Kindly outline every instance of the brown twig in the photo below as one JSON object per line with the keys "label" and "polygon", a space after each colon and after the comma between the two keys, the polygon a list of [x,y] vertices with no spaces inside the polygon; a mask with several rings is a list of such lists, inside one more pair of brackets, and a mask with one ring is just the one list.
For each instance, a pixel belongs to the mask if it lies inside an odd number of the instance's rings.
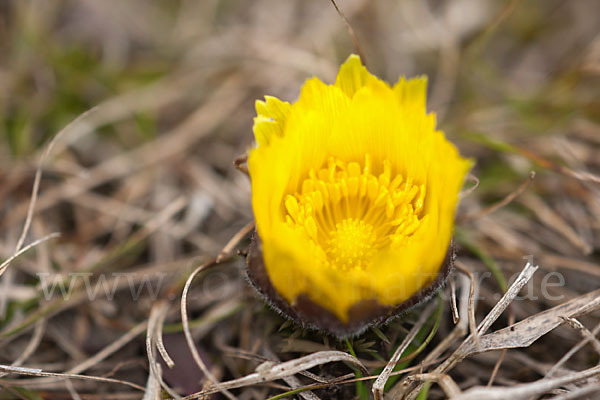
{"label": "brown twig", "polygon": [[247,153],[239,156],[235,159],[233,163],[234,167],[246,175],[249,176],[249,171],[247,165],[248,157]]}
{"label": "brown twig", "polygon": [[254,221],[250,221],[233,236],[227,243],[223,248],[219,254],[216,259],[217,264],[221,263],[226,257],[230,255],[232,251],[239,243],[242,239],[246,236],[254,229],[255,223]]}
{"label": "brown twig", "polygon": [[336,0],[330,0],[335,9],[338,14],[342,19],[349,33],[355,50],[359,56],[363,64],[363,65],[367,66],[367,62],[363,52],[361,48],[356,35],[351,25],[348,20],[344,14],[338,6]]}
{"label": "brown twig", "polygon": [[479,219],[494,212],[503,207],[509,204],[526,189],[535,177],[535,172],[531,171],[528,177],[528,179],[523,182],[513,191],[509,193],[506,197],[499,201],[485,208],[473,213],[465,215],[464,217],[460,218],[460,222],[474,220]]}

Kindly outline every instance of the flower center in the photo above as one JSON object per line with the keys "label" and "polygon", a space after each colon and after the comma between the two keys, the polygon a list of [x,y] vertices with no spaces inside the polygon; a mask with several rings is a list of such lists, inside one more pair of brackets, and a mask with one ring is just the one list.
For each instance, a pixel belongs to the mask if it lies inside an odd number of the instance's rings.
{"label": "flower center", "polygon": [[373,227],[362,220],[347,218],[336,225],[336,229],[330,233],[330,238],[328,242],[326,252],[332,262],[338,267],[344,270],[348,270],[354,268],[365,268],[369,262],[375,249],[374,246],[377,238],[373,231]]}
{"label": "flower center", "polygon": [[308,178],[303,181],[301,192],[285,197],[286,222],[292,227],[301,231],[315,246],[323,264],[340,270],[365,269],[371,265],[373,257],[378,249],[403,245],[419,226],[425,198],[425,185],[415,185],[410,177],[405,180],[400,173],[392,177],[391,164],[388,160],[383,161],[383,170],[378,176],[373,173],[370,156],[366,154],[363,168],[356,162],[346,162],[333,158],[328,161],[327,167],[317,171],[311,170]]}

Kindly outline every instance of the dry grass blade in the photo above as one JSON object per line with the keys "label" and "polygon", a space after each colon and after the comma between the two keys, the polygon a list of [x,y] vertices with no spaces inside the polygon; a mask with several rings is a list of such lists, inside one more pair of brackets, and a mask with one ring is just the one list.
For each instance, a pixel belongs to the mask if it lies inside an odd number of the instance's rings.
{"label": "dry grass blade", "polygon": [[560,317],[566,322],[573,328],[580,332],[584,339],[587,339],[594,349],[594,350],[600,356],[600,343],[593,333],[588,330],[581,322],[574,318],[566,316]]}
{"label": "dry grass blade", "polygon": [[[458,323],[450,333],[449,335],[445,336],[437,346],[427,354],[425,358],[421,363],[421,369],[425,366],[432,364],[445,351],[458,339],[464,336],[468,331],[468,318],[463,317],[468,314],[468,305],[470,297],[470,290],[471,282],[467,275],[458,275],[460,280],[461,294],[459,302],[459,316],[464,316],[459,319]],[[406,385],[410,385],[410,383],[405,381],[408,379],[408,375],[404,380],[394,386],[389,393],[390,398],[394,399],[399,398],[403,395]],[[418,383],[413,385],[419,385]]]}
{"label": "dry grass blade", "polygon": [[300,392],[296,393],[299,397],[305,400],[322,400],[311,391],[307,389],[307,387],[302,385],[302,384],[298,378],[294,376],[290,376],[281,379],[290,386],[290,394],[286,396],[285,394],[278,395],[271,397],[266,400],[270,400],[290,397],[291,393],[297,390],[301,390]]}
{"label": "dry grass blade", "polygon": [[460,316],[459,311],[457,306],[456,291],[456,283],[454,277],[455,276],[451,276],[449,281],[450,283],[451,299],[451,303],[450,301],[453,323],[457,324],[459,320]]}
{"label": "dry grass blade", "polygon": [[394,368],[400,359],[403,353],[414,339],[419,331],[423,326],[437,305],[436,302],[431,302],[421,314],[418,320],[396,350],[384,369],[379,376],[373,385],[372,390],[373,395],[376,400],[382,400],[384,395],[384,388]]}
{"label": "dry grass blade", "polygon": [[[495,379],[505,358],[508,349],[503,349],[496,363],[495,364],[490,377],[487,384],[488,388],[492,386]],[[514,313],[512,308],[509,308],[508,315],[508,321],[509,325],[513,325],[515,322],[515,318]]]}
{"label": "dry grass blade", "polygon": [[503,349],[500,354],[499,358],[495,364],[490,377],[486,386],[491,387],[498,373],[506,355],[507,351],[507,349]]}
{"label": "dry grass blade", "polygon": [[309,355],[305,356],[278,364],[272,365],[268,362],[258,366],[254,374],[259,375],[261,382],[269,381],[292,375],[312,368],[316,366],[339,361],[348,362],[358,367],[363,373],[367,374],[368,370],[357,358],[345,352],[334,350],[327,350],[313,353]]}
{"label": "dry grass blade", "polygon": [[600,183],[600,176],[584,171],[573,171],[573,176],[578,179],[583,181],[587,181],[595,183]]}
{"label": "dry grass blade", "polygon": [[[154,356],[154,350],[156,338],[159,334],[158,332],[160,324],[163,322],[168,311],[168,302],[162,301],[155,304],[152,308],[148,322],[146,341],[146,350],[149,362],[150,372],[148,380],[148,385],[152,382],[158,382],[160,388],[161,387],[174,398],[178,400],[182,398],[176,392],[163,381],[161,367]],[[146,395],[150,396],[147,390]]]}
{"label": "dry grass blade", "polygon": [[0,266],[0,276],[2,276],[5,271],[13,260],[17,258],[21,255],[26,252],[30,249],[46,241],[60,236],[60,233],[55,232],[46,236],[31,243],[23,248],[19,250],[12,256],[5,260]]}
{"label": "dry grass blade", "polygon": [[192,355],[194,360],[205,376],[217,389],[217,390],[230,399],[235,399],[235,397],[223,387],[209,370],[200,356],[196,348],[193,337],[191,333],[189,323],[187,311],[187,296],[193,280],[198,273],[203,270],[215,264],[213,262],[209,262],[198,267],[191,273],[187,280],[182,293],[181,302],[181,316],[184,333],[188,347]]}
{"label": "dry grass blade", "polygon": [[580,237],[567,222],[543,201],[538,196],[532,195],[526,195],[521,198],[521,202],[527,206],[539,219],[543,223],[567,239],[571,244],[577,248],[584,254],[590,254],[593,248]]}
{"label": "dry grass blade", "polygon": [[67,389],[73,400],[81,400],[81,398],[76,391],[71,381],[70,380],[66,380],[65,383],[65,385]]}
{"label": "dry grass blade", "polygon": [[[27,346],[23,352],[10,366],[21,366],[35,351],[39,345],[45,332],[46,326],[46,319],[42,318],[36,324],[34,332]],[[3,373],[0,373],[0,378],[4,377],[7,374]]]}
{"label": "dry grass blade", "polygon": [[[282,379],[289,385],[291,389],[297,389],[303,386],[299,379],[295,376],[291,376],[285,377]],[[302,399],[307,400],[321,400],[312,391],[309,390],[298,393],[298,394]],[[275,353],[271,349],[267,347],[265,350],[265,355],[270,359],[276,362],[280,362]],[[322,383],[328,383],[318,376],[309,373],[311,378],[316,381]],[[305,375],[308,371],[304,371]]]}
{"label": "dry grass blade", "polygon": [[506,387],[494,387],[490,388],[482,387],[475,387],[468,390],[459,395],[452,398],[452,400],[477,400],[481,399],[492,400],[504,400],[508,398],[513,399],[525,399],[546,393],[554,389],[570,383],[581,381],[600,374],[600,365],[590,369],[557,378],[545,378],[534,382]]}
{"label": "dry grass blade", "polygon": [[166,311],[159,315],[159,319],[156,324],[156,343],[157,349],[162,358],[169,368],[173,368],[175,365],[175,363],[168,353],[164,345],[163,336],[163,328],[165,319],[167,315]]}
{"label": "dry grass blade", "polygon": [[550,398],[550,400],[565,400],[586,399],[591,399],[596,397],[585,397],[593,394],[598,395],[600,392],[600,384],[594,383],[578,388],[567,393],[563,394]]}
{"label": "dry grass blade", "polygon": [[[357,378],[351,378],[355,375],[352,373],[328,380],[327,382],[319,383],[303,386],[298,394],[302,393],[305,391],[327,388],[333,385],[343,385],[372,380],[378,379],[378,375],[374,375]],[[441,360],[433,360],[432,362],[426,363],[422,363],[419,365],[394,371],[391,376],[401,375],[410,372],[417,372],[422,370],[424,366],[439,362]],[[278,395],[270,398],[273,399],[286,398]],[[396,397],[392,395],[391,398],[395,399]]]}
{"label": "dry grass blade", "polygon": [[[550,370],[545,376],[549,377],[553,376],[562,366],[567,361],[578,351],[582,348],[589,342],[589,338],[586,337],[570,349]],[[591,333],[594,338],[600,331],[600,324],[598,324]]]}
{"label": "dry grass blade", "polygon": [[[125,334],[105,348],[93,356],[85,360],[67,371],[66,374],[78,374],[92,367],[116,352],[140,334],[143,333],[148,323],[144,321],[131,329]],[[58,380],[54,378],[38,378],[40,379],[11,381],[6,381],[7,383],[19,385],[37,385],[57,382]],[[55,375],[39,375],[42,376],[53,376]],[[63,376],[59,374],[57,376]]]}
{"label": "dry grass blade", "polygon": [[411,375],[406,378],[407,382],[416,381],[434,381],[438,383],[448,398],[452,398],[461,394],[461,390],[458,386],[450,376],[446,374],[441,374],[424,373],[418,374]]}
{"label": "dry grass blade", "polygon": [[[66,126],[53,137],[45,149],[40,158],[36,171],[30,201],[28,205],[24,226],[21,234],[18,240],[15,251],[19,252],[25,240],[32,222],[36,204],[38,198],[39,188],[41,180],[43,167],[47,158],[60,137],[78,123],[86,118],[92,113],[95,107],[81,114]],[[2,274],[2,267],[0,267],[0,277]]]}
{"label": "dry grass blade", "polygon": [[[151,372],[148,376],[147,382],[146,384],[145,393],[142,400],[161,400],[161,387],[159,382],[155,373]],[[160,369],[160,366],[157,367]]]}
{"label": "dry grass blade", "polygon": [[219,392],[221,389],[231,389],[249,386],[265,382],[273,381],[297,374],[301,372],[312,368],[316,366],[339,361],[347,362],[356,366],[367,376],[367,370],[361,362],[350,354],[344,352],[331,350],[316,352],[309,355],[281,363],[273,365],[273,362],[267,362],[260,365],[255,372],[238,379],[219,383],[220,389],[212,388],[183,398],[183,400],[189,400]]}
{"label": "dry grass blade", "polygon": [[471,271],[460,261],[456,259],[455,265],[458,269],[468,277],[470,282],[469,286],[468,305],[468,321],[470,332],[474,337],[476,342],[478,342],[479,337],[477,332],[475,314],[475,287],[476,281],[475,277]]}
{"label": "dry grass blade", "polygon": [[[437,358],[457,339],[465,335],[468,330],[468,318],[463,318],[468,312],[468,307],[471,297],[470,291],[471,282],[467,276],[461,274],[460,279],[460,283],[462,288],[459,306],[459,316],[463,316],[459,320],[457,324],[450,334],[443,338],[441,342],[431,351],[427,355],[423,362],[423,366],[431,362]],[[466,290],[468,286],[469,290]]]}
{"label": "dry grass blade", "polygon": [[600,307],[600,289],[598,289],[557,306],[529,317],[513,325],[483,336],[480,339],[480,348],[476,348],[473,344],[460,349],[468,354],[470,353],[503,349],[509,348],[527,347],[542,336],[564,323],[564,317],[572,317],[590,312]]}
{"label": "dry grass blade", "polygon": [[[478,327],[476,333],[480,336],[487,331],[514,299],[518,294],[521,289],[531,278],[538,267],[528,262],[517,278],[498,302],[486,316]],[[475,343],[474,334],[470,334],[448,358],[432,372],[438,374],[446,373],[454,367],[465,358],[476,348]],[[414,387],[407,388],[407,398],[414,399],[418,394],[423,385],[422,383]],[[483,337],[481,337],[480,346],[483,346]]]}
{"label": "dry grass blade", "polygon": [[483,335],[498,318],[514,299],[518,294],[522,287],[528,282],[539,267],[535,266],[528,262],[517,278],[498,302],[479,325],[477,331],[479,335]]}
{"label": "dry grass blade", "polygon": [[470,173],[466,176],[466,181],[469,181],[473,183],[473,186],[470,187],[461,192],[460,192],[459,196],[460,198],[464,198],[470,196],[478,187],[480,183],[479,179],[474,175]]}
{"label": "dry grass blade", "polygon": [[224,247],[218,256],[216,260],[217,264],[223,261],[227,257],[243,238],[251,232],[255,225],[255,221],[251,221],[247,224],[234,235]]}
{"label": "dry grass blade", "polygon": [[[78,379],[109,383],[115,383],[124,385],[143,391],[144,388],[134,383],[122,380],[92,376],[64,373],[57,373],[45,372],[41,369],[40,369],[6,366],[7,365],[0,365],[0,371],[11,374],[15,373],[16,374],[43,377],[49,377],[58,378],[58,380],[71,379]],[[27,382],[29,385],[44,384],[48,382],[40,379],[26,382],[22,380],[10,381],[4,381],[4,383],[10,383],[18,385],[22,385]]]}
{"label": "dry grass blade", "polygon": [[518,196],[525,191],[525,190],[533,180],[535,177],[535,172],[531,171],[527,179],[516,189],[508,194],[505,198],[483,209],[471,214],[469,214],[461,218],[461,220],[473,220],[478,219],[490,214],[507,205],[511,203]]}

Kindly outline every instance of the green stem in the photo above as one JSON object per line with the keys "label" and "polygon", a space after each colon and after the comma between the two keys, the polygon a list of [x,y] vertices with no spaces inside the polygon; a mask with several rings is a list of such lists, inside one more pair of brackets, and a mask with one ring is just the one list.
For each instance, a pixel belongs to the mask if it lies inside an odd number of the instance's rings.
{"label": "green stem", "polygon": [[[369,400],[369,395],[367,389],[362,381],[356,381],[356,392],[360,400]],[[358,358],[349,339],[345,339],[346,344],[350,353],[353,357]],[[354,369],[357,378],[362,378],[362,373],[358,369]]]}

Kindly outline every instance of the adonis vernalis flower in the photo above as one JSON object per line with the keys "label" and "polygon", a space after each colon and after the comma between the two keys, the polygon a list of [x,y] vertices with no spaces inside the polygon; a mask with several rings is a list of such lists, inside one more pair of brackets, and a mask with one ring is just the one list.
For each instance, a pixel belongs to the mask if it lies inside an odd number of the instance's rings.
{"label": "adonis vernalis flower", "polygon": [[252,188],[252,201],[257,231],[248,256],[248,273],[255,286],[279,310],[309,327],[319,328],[339,336],[357,334],[373,323],[381,322],[433,292],[446,276],[451,257],[450,245],[458,194],[472,162],[461,157],[456,149],[435,126],[435,115],[426,111],[426,78],[400,79],[393,87],[370,74],[357,56],[353,55],[341,66],[334,85],[328,85],[313,77],[304,84],[298,100],[292,104],[270,96],[256,103],[257,116],[254,122],[256,145],[249,153],[248,164]]}

